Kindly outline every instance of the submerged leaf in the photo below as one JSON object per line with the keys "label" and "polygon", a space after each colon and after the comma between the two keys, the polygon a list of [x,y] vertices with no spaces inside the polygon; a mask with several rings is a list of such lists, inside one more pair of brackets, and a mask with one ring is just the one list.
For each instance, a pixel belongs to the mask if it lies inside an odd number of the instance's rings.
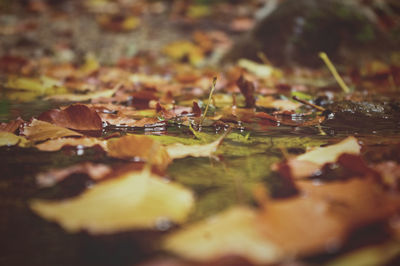
{"label": "submerged leaf", "polygon": [[33,211],[39,215],[51,221],[58,222],[67,232],[74,233],[84,229],[93,234],[107,234],[136,229],[152,229],[156,227],[157,222],[161,219],[170,221],[176,223],[180,223],[184,222],[193,204],[194,199],[192,193],[188,190],[177,184],[171,182],[167,183],[158,177],[151,174],[149,170],[145,169],[140,172],[129,172],[110,180],[101,183],[86,191],[77,197],[61,201],[53,201],[36,199],[31,201],[30,205]]}

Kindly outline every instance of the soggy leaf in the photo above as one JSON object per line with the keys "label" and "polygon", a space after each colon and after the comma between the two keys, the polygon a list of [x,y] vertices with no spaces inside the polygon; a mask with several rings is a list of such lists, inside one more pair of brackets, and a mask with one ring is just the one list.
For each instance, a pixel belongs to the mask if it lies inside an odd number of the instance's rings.
{"label": "soggy leaf", "polygon": [[113,179],[102,182],[77,197],[61,201],[53,201],[36,199],[31,201],[30,205],[33,211],[44,218],[59,223],[64,229],[70,233],[74,233],[84,230],[92,234],[108,234],[130,230],[141,229],[154,229],[159,221],[164,220],[170,221],[174,223],[181,223],[185,221],[187,215],[193,204],[193,196],[190,191],[177,184],[171,182],[167,183],[145,169],[140,172],[129,172]]}

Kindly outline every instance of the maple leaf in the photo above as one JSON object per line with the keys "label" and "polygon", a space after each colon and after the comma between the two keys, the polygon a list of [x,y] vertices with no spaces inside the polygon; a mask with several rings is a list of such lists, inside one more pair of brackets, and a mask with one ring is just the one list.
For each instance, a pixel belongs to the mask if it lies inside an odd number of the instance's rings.
{"label": "maple leaf", "polygon": [[160,220],[165,220],[175,223],[180,223],[184,222],[192,206],[194,201],[192,193],[188,190],[181,186],[172,182],[166,183],[157,176],[152,175],[149,170],[146,168],[140,172],[129,172],[98,184],[77,197],[61,201],[56,201],[35,199],[30,202],[30,206],[35,213],[48,220],[57,222],[67,231],[71,233],[77,232],[81,230],[85,230],[92,234],[108,234],[130,230],[139,229],[151,229],[156,228],[157,224]]}

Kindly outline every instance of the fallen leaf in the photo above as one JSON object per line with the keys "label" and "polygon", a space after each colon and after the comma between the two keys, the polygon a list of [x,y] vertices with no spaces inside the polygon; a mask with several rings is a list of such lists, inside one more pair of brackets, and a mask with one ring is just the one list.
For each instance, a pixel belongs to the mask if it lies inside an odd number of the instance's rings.
{"label": "fallen leaf", "polygon": [[191,42],[189,41],[176,41],[164,47],[164,53],[171,58],[175,60],[179,60],[180,61],[186,58],[187,58],[192,65],[198,65],[202,62],[204,58],[204,54],[202,49]]}
{"label": "fallen leaf", "polygon": [[350,136],[340,142],[336,144],[324,147],[318,147],[311,150],[293,159],[289,159],[287,163],[291,170],[292,177],[296,179],[304,178],[310,176],[321,168],[324,164],[328,163],[332,163],[336,162],[340,155],[345,153],[349,154],[358,155],[361,148],[357,141],[355,137]]}
{"label": "fallen leaf", "polygon": [[15,131],[25,122],[19,116],[18,118],[7,123],[0,123],[0,133],[1,131],[6,132],[15,133]]}
{"label": "fallen leaf", "polygon": [[42,173],[38,174],[36,177],[37,184],[41,187],[47,187],[52,186],[68,177],[69,176],[76,173],[82,173],[86,174],[91,178],[95,180],[99,180],[103,178],[107,175],[112,171],[111,167],[104,164],[96,164],[89,162],[86,162],[74,165],[69,167],[61,169],[53,169],[49,171]]}
{"label": "fallen leaf", "polygon": [[78,104],[74,104],[62,110],[58,109],[53,109],[45,112],[40,115],[37,119],[44,121],[60,126],[72,129],[81,130],[90,130],[97,131],[102,129],[102,121],[100,117],[95,110],[93,110],[84,105]]}
{"label": "fallen leaf", "polygon": [[128,135],[120,138],[114,139],[110,139],[107,143],[106,150],[109,156],[117,158],[126,159],[138,159],[146,161],[162,170],[166,168],[172,161],[166,149],[157,141],[149,137],[142,135]]}
{"label": "fallen leaf", "polygon": [[252,262],[258,264],[266,264],[275,262],[281,260],[283,254],[277,246],[266,238],[261,235],[258,226],[258,216],[256,211],[248,207],[235,207],[204,220],[191,225],[167,236],[163,244],[165,250],[175,253],[187,259],[204,262],[231,255],[238,255],[248,259]]}
{"label": "fallen leaf", "polygon": [[95,99],[102,98],[109,98],[113,96],[118,90],[120,86],[116,86],[116,87],[110,89],[96,90],[98,91],[91,92],[84,94],[77,94],[73,93],[61,94],[54,95],[46,97],[45,100],[50,100],[59,101],[64,102],[62,101],[82,102]]}
{"label": "fallen leaf", "polygon": [[180,223],[184,222],[194,202],[193,196],[191,192],[183,187],[172,182],[166,182],[162,180],[157,176],[152,175],[148,169],[145,169],[140,172],[129,172],[115,178],[100,183],[77,197],[61,201],[56,201],[35,199],[30,202],[30,206],[34,212],[45,219],[59,223],[64,229],[70,233],[74,233],[85,230],[92,234],[108,234],[130,230],[139,229],[155,229],[160,221],[169,221],[175,223]]}
{"label": "fallen leaf", "polygon": [[36,119],[32,119],[31,123],[25,125],[22,133],[30,140],[35,142],[50,139],[54,139],[71,136],[83,136],[79,133],[60,126],[54,125],[50,123]]}
{"label": "fallen leaf", "polygon": [[241,92],[244,96],[245,97],[246,105],[247,108],[251,108],[255,106],[255,94],[254,96],[255,91],[255,87],[253,83],[247,80],[241,75],[239,79],[238,79],[236,83],[239,88]]}
{"label": "fallen leaf", "polygon": [[193,145],[186,145],[179,143],[173,144],[166,146],[166,149],[169,155],[172,159],[176,159],[188,157],[188,156],[195,157],[209,157],[215,152],[216,152],[218,147],[221,143],[223,139],[223,137],[222,137],[217,140],[213,142],[207,144]]}
{"label": "fallen leaf", "polygon": [[330,246],[340,246],[346,239],[348,235],[353,229],[386,219],[397,212],[400,205],[400,198],[395,195],[390,195],[385,192],[382,187],[371,178],[355,178],[342,182],[333,182],[317,185],[312,182],[306,181],[297,182],[299,189],[303,192],[303,196],[296,197],[284,200],[265,202],[264,212],[261,217],[263,235],[277,245],[285,252],[286,256],[302,256],[327,251]]}
{"label": "fallen leaf", "polygon": [[29,141],[25,138],[21,136],[18,136],[12,133],[3,131],[0,131],[0,146],[14,146],[16,145],[20,147],[26,147],[30,145]]}

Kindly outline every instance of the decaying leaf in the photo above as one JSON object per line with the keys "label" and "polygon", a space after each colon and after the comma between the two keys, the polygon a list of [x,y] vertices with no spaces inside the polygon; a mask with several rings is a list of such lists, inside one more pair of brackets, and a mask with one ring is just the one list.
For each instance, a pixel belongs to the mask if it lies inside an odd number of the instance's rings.
{"label": "decaying leaf", "polygon": [[71,146],[92,147],[98,145],[102,147],[104,150],[107,145],[107,141],[96,138],[93,138],[86,137],[82,138],[62,138],[52,139],[35,145],[36,148],[42,151],[57,151],[64,147],[65,146]]}
{"label": "decaying leaf", "polygon": [[23,133],[26,137],[32,141],[36,142],[37,141],[41,141],[49,139],[53,139],[70,136],[83,136],[79,133],[60,126],[54,125],[50,123],[41,120],[33,119],[30,124],[26,125],[24,128]]}
{"label": "decaying leaf", "polygon": [[281,251],[276,245],[260,234],[258,226],[258,216],[256,211],[247,207],[235,207],[205,220],[191,225],[179,231],[168,236],[164,243],[164,248],[191,260],[200,261],[208,261],[229,255],[239,255],[244,257],[257,264],[263,264],[275,262],[281,259],[283,255]]}
{"label": "decaying leaf", "polygon": [[111,167],[104,164],[96,164],[89,162],[79,164],[70,166],[66,168],[60,169],[53,169],[49,171],[42,173],[38,174],[36,177],[37,184],[42,187],[47,187],[52,186],[57,183],[63,180],[70,175],[77,173],[82,173],[86,174],[91,178],[95,180],[100,180],[112,171]]}
{"label": "decaying leaf", "polygon": [[244,96],[245,97],[246,105],[247,108],[251,108],[255,106],[255,97],[254,92],[255,94],[255,88],[254,84],[250,81],[246,80],[242,74],[236,83],[239,88],[241,92]]}
{"label": "decaying leaf", "polygon": [[94,130],[94,131],[102,129],[102,121],[100,117],[95,110],[93,110],[84,105],[79,104],[75,104],[68,107],[62,110],[58,109],[53,109],[45,112],[40,115],[37,119],[44,121],[54,124],[58,126],[79,130]]}
{"label": "decaying leaf", "polygon": [[21,147],[26,147],[30,145],[29,141],[25,138],[21,136],[18,136],[12,133],[3,131],[0,131],[0,146],[13,146],[17,145]]}
{"label": "decaying leaf", "polygon": [[86,191],[77,197],[61,201],[53,201],[36,199],[31,201],[30,206],[34,212],[48,220],[58,222],[67,232],[74,233],[83,230],[93,234],[107,234],[136,229],[155,229],[158,222],[167,220],[176,223],[182,223],[186,218],[193,204],[194,199],[192,193],[188,190],[177,184],[170,182],[168,183],[162,180],[157,176],[152,175],[148,169],[145,169],[140,172],[129,172],[109,180],[103,182]]}

